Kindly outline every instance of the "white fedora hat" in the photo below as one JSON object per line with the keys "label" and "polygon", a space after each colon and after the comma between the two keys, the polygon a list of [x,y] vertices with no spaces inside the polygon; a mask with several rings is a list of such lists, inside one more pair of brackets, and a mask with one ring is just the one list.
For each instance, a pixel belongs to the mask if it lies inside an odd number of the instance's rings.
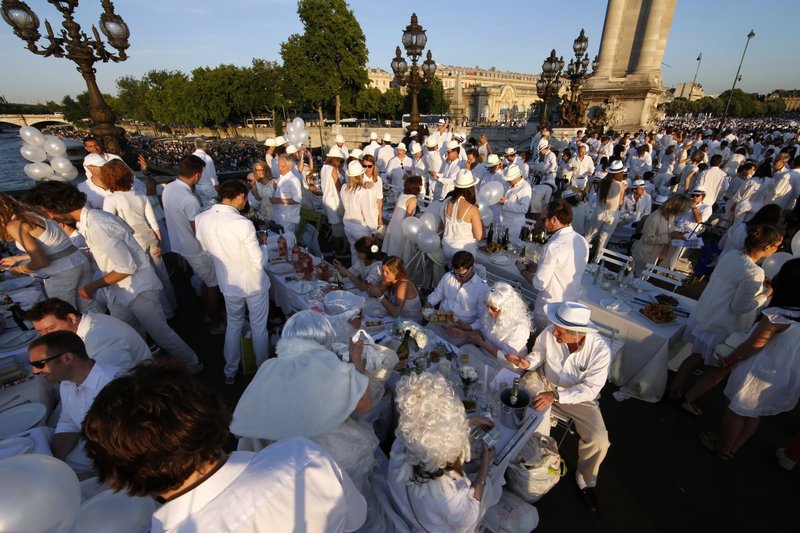
{"label": "white fedora hat", "polygon": [[378,136],[376,132],[371,132],[369,136],[369,139],[372,140],[377,140],[378,138]]}
{"label": "white fedora hat", "polygon": [[276,145],[275,142],[275,138],[270,138],[272,137],[268,138],[267,138],[264,143],[264,146],[273,147]]}
{"label": "white fedora hat", "polygon": [[545,149],[549,148],[549,143],[547,139],[542,139],[538,142],[537,149],[539,151],[541,151]]}
{"label": "white fedora hat", "polygon": [[295,145],[291,144],[289,144],[286,149],[286,152],[285,152],[287,155],[291,155],[297,152],[299,150],[298,149]]}
{"label": "white fedora hat", "polygon": [[348,156],[349,157],[355,158],[361,160],[359,159],[363,159],[364,153],[361,149],[357,148],[353,148],[355,149],[350,150]]}
{"label": "white fedora hat", "polygon": [[489,168],[499,165],[500,161],[499,162],[499,157],[495,154],[489,154],[486,161],[482,164],[486,167]]}
{"label": "white fedora hat", "polygon": [[691,191],[690,195],[698,195],[702,194],[705,195],[706,191],[705,187],[701,186],[697,186]]}
{"label": "white fedora hat", "polygon": [[281,146],[285,144],[286,144],[286,139],[282,136],[278,136],[275,140],[275,146]]}
{"label": "white fedora hat", "polygon": [[632,188],[644,187],[645,185],[645,181],[640,179],[638,180],[634,180],[632,184]]}
{"label": "white fedora hat", "polygon": [[359,176],[364,174],[364,169],[359,161],[351,161],[348,165],[347,171],[347,175],[352,177]]}
{"label": "white fedora hat", "polygon": [[503,173],[503,179],[506,181],[512,181],[516,179],[521,177],[522,174],[519,166],[515,164],[511,164]]}
{"label": "white fedora hat", "polygon": [[545,304],[544,311],[550,322],[567,330],[581,332],[587,332],[596,331],[597,329],[591,321],[591,312],[590,308],[580,303],[567,301],[565,302],[554,302]]}
{"label": "white fedora hat", "polygon": [[343,144],[345,141],[344,135],[338,134],[337,133],[335,142],[338,144]]}
{"label": "white fedora hat", "polygon": [[454,185],[457,188],[469,188],[477,185],[478,181],[475,179],[470,170],[464,169],[460,169],[457,174]]}
{"label": "white fedora hat", "polygon": [[624,172],[627,170],[624,166],[621,160],[615,160],[607,169],[608,174],[615,174]]}
{"label": "white fedora hat", "polygon": [[505,152],[504,152],[506,156],[513,155],[517,154],[516,153],[516,151],[513,147],[509,147],[505,149]]}
{"label": "white fedora hat", "polygon": [[443,118],[439,118],[437,122],[437,125],[445,125],[445,120]]}
{"label": "white fedora hat", "polygon": [[463,142],[466,138],[465,134],[461,132],[454,132],[453,134],[453,138],[457,139]]}
{"label": "white fedora hat", "polygon": [[386,142],[391,142],[392,137],[391,134],[387,133],[386,132],[383,136],[383,141]]}
{"label": "white fedora hat", "polygon": [[577,194],[574,190],[570,189],[566,189],[563,193],[561,197],[563,199],[564,199],[577,196]]}
{"label": "white fedora hat", "polygon": [[331,147],[326,155],[326,157],[331,158],[343,158],[343,154],[342,152],[338,147],[334,146],[335,147]]}
{"label": "white fedora hat", "polygon": [[401,142],[396,146],[396,149],[399,151],[407,151],[407,148],[405,144]]}
{"label": "white fedora hat", "polygon": [[422,151],[422,147],[419,143],[415,142],[411,142],[410,149],[411,153],[415,154],[423,152]]}
{"label": "white fedora hat", "polygon": [[447,151],[456,150],[460,149],[460,144],[458,141],[452,140],[447,143],[446,147]]}
{"label": "white fedora hat", "polygon": [[438,142],[436,138],[432,136],[429,136],[425,142],[426,147],[430,149],[435,148],[438,144]]}
{"label": "white fedora hat", "polygon": [[109,161],[102,156],[98,154],[90,153],[83,159],[83,164],[87,166],[94,166],[101,167]]}

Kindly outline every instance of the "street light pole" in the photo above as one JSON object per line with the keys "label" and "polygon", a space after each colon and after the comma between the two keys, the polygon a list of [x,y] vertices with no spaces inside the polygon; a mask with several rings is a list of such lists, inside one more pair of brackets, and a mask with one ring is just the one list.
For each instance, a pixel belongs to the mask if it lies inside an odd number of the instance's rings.
{"label": "street light pole", "polygon": [[63,57],[75,62],[87,85],[89,104],[89,115],[95,125],[90,130],[93,136],[103,139],[107,151],[120,155],[124,153],[124,129],[116,126],[114,113],[104,100],[96,82],[94,65],[97,61],[108,62],[119,62],[127,60],[129,30],[123,19],[115,13],[113,2],[109,0],[100,0],[104,11],[100,18],[100,28],[110,46],[117,50],[116,54],[109,52],[102,40],[96,26],[91,26],[94,39],[90,39],[72,16],[80,0],[48,0],[63,16],[62,29],[58,34],[54,33],[49,21],[45,20],[46,35],[46,46],[41,48],[36,44],[40,38],[38,17],[27,4],[19,0],[2,0],[2,18],[13,28],[15,35],[27,43],[26,48],[33,53],[45,57]]}
{"label": "street light pole", "polygon": [[691,103],[691,99],[698,74],[700,66],[702,59],[702,52],[698,55],[697,60],[697,65],[696,70],[690,90],[689,94],[688,99]]}
{"label": "street light pole", "polygon": [[394,81],[399,87],[407,86],[411,95],[411,111],[409,131],[418,130],[420,119],[418,103],[418,93],[421,88],[430,86],[434,78],[437,66],[432,57],[432,53],[429,49],[425,61],[418,65],[418,61],[421,56],[427,41],[426,31],[419,23],[415,12],[411,18],[411,22],[403,32],[402,43],[411,61],[410,71],[406,61],[402,56],[400,46],[396,47],[396,55],[390,64],[395,76]]}
{"label": "street light pole", "polygon": [[734,79],[733,83],[726,106],[724,111],[723,116],[720,122],[719,129],[723,128],[727,115],[733,94],[736,84],[740,79],[740,73],[743,62],[745,57],[749,42],[755,35],[754,31],[751,29],[747,36],[747,39],[736,75]]}
{"label": "street light pole", "polygon": [[554,49],[553,49],[542,65],[542,74],[536,84],[537,94],[543,101],[539,124],[546,126],[548,125],[547,110],[549,100],[553,94],[557,94],[561,86],[560,74],[564,66],[563,58],[558,58]]}

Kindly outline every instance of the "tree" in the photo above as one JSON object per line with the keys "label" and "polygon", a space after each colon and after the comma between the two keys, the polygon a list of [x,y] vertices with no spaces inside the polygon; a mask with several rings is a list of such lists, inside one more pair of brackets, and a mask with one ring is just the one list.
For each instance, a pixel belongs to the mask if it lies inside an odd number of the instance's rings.
{"label": "tree", "polygon": [[336,97],[346,95],[349,100],[362,90],[368,82],[366,67],[368,57],[365,36],[356,18],[344,0],[299,0],[297,12],[304,27],[304,34],[292,34],[281,46],[281,55],[283,59],[284,93],[295,105],[316,108],[321,122],[324,120],[323,107],[330,108]]}
{"label": "tree", "polygon": [[364,89],[358,93],[356,100],[356,112],[364,118],[376,117],[381,111],[381,93],[379,89],[372,87]]}
{"label": "tree", "polygon": [[253,58],[251,67],[242,69],[235,95],[236,106],[240,113],[249,115],[253,121],[254,135],[255,137],[255,116],[264,113],[270,113],[273,119],[273,123],[278,124],[277,108],[283,103],[282,81],[283,75],[281,66],[276,62]]}
{"label": "tree", "polygon": [[[424,114],[445,114],[449,112],[451,102],[445,93],[443,85],[439,78],[434,78],[430,86],[421,88],[418,94],[418,101],[420,112]],[[411,107],[411,97],[409,93],[406,97],[404,109],[409,112]]]}
{"label": "tree", "polygon": [[380,114],[393,119],[398,119],[402,115],[405,97],[396,89],[390,89],[380,95]]}
{"label": "tree", "polygon": [[61,104],[65,120],[71,122],[75,122],[86,119],[89,115],[89,105],[88,92],[84,91],[76,96],[74,99],[69,94],[63,97]]}
{"label": "tree", "polygon": [[126,76],[121,78],[117,79],[116,84],[118,93],[114,110],[118,115],[126,117],[133,120],[145,123],[152,123],[153,119],[153,115],[147,103],[146,97],[147,93],[150,88],[145,78],[139,79],[130,76]]}

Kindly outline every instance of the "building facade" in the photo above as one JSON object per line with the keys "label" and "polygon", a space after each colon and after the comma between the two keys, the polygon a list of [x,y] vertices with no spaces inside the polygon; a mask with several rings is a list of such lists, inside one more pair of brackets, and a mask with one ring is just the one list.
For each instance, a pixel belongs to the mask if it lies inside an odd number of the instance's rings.
{"label": "building facade", "polygon": [[674,88],[670,90],[674,98],[685,98],[691,101],[696,101],[704,97],[705,94],[701,83],[695,83],[693,88],[691,82],[685,82],[676,85]]}
{"label": "building facade", "polygon": [[800,90],[776,90],[766,96],[766,100],[783,100],[785,104],[785,110],[788,112],[800,109]]}

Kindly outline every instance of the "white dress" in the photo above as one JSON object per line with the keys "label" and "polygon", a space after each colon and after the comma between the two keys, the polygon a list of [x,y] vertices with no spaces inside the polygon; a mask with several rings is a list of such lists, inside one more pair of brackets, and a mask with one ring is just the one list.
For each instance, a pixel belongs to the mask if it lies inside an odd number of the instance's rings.
{"label": "white dress", "polygon": [[769,416],[792,410],[800,397],[800,311],[773,307],[764,310],[763,314],[772,324],[789,324],[788,328],[774,335],[760,352],[737,365],[733,370],[723,391],[730,400],[729,408],[735,413],[747,417]]}
{"label": "white dress", "polygon": [[388,256],[396,256],[402,259],[405,265],[412,258],[414,251],[414,246],[412,240],[404,237],[402,233],[402,223],[407,216],[406,208],[408,200],[414,197],[404,193],[398,198],[394,212],[388,226],[386,234],[383,241],[382,250]]}
{"label": "white dress", "polygon": [[[448,217],[446,208],[448,204],[452,203],[451,200],[443,204],[441,217],[444,221],[445,226],[442,241],[442,245],[443,253],[449,263],[456,251],[465,250],[475,255],[477,247],[477,242],[473,234],[472,228],[472,224],[463,218],[459,219],[457,215],[460,199],[460,197],[453,206],[451,214]],[[466,216],[473,207],[477,207],[470,205],[463,215]]]}

